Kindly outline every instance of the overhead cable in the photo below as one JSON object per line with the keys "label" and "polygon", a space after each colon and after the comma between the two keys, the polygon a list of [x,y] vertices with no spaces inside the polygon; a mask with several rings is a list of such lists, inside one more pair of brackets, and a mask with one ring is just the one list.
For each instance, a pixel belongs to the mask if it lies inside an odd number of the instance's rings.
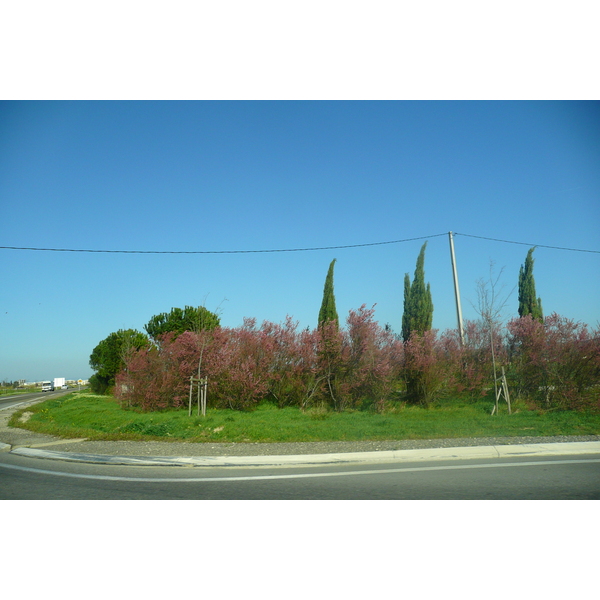
{"label": "overhead cable", "polygon": [[498,242],[515,244],[524,245],[535,247],[553,249],[561,250],[582,252],[593,253],[599,253],[600,255],[600,250],[591,250],[571,248],[538,244],[506,240],[499,239],[473,235],[454,232],[454,235],[458,235],[468,237]]}
{"label": "overhead cable", "polygon": [[[441,232],[440,234],[380,242],[346,245],[282,249],[231,250],[214,250],[180,251],[134,250],[107,250],[55,248],[0,246],[0,249],[54,252],[95,253],[130,254],[238,254],[261,253],[303,252],[312,251],[333,250],[388,245],[434,238],[449,235]],[[554,246],[507,240],[454,232],[453,235],[498,242],[523,245],[534,247],[600,254],[600,250],[591,250]]]}
{"label": "overhead cable", "polygon": [[229,254],[262,253],[296,252],[343,249],[401,243],[444,236],[448,234],[446,233],[432,235],[399,240],[380,242],[348,245],[321,247],[282,249],[242,250],[188,251],[154,251],[132,250],[101,250],[79,249],[46,248],[24,247],[0,246],[0,249],[25,250],[41,251],[64,252],[103,253],[138,254]]}

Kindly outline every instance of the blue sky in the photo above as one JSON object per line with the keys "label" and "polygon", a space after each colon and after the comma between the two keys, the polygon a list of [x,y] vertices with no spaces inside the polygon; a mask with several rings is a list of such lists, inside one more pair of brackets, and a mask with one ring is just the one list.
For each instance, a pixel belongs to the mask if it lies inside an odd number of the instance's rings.
{"label": "blue sky", "polygon": [[[308,248],[366,244],[457,233],[526,243],[512,244],[456,235],[455,246],[465,320],[476,318],[477,280],[488,278],[491,260],[507,295],[513,288],[530,244],[600,251],[600,102],[492,102],[350,101],[32,102],[0,102],[0,200],[1,246],[128,251],[234,251]],[[281,322],[289,313],[304,327],[315,327],[328,265],[336,257],[335,292],[340,318],[363,304],[376,306],[376,319],[400,331],[404,273],[412,274],[423,239],[399,243],[332,250],[227,254],[109,254],[0,249],[2,280],[0,299],[0,379],[89,378],[88,361],[95,344],[121,327],[141,330],[152,316],[178,306],[202,304],[220,313],[223,326],[239,326],[245,317]],[[600,318],[600,253],[536,248],[534,275],[546,314],[553,312],[596,326]],[[434,300],[434,328],[456,328],[448,235],[428,238],[425,269]],[[505,309],[506,320],[518,314],[516,288]]]}

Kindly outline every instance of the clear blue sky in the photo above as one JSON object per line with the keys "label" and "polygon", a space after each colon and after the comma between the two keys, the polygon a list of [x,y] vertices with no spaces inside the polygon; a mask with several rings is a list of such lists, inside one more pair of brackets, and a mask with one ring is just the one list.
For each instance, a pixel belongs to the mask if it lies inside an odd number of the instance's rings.
{"label": "clear blue sky", "polygon": [[[455,232],[510,241],[600,251],[600,102],[362,102],[358,101],[38,102],[0,102],[0,246],[101,250],[198,251],[293,249],[377,243]],[[0,249],[0,379],[89,378],[88,356],[99,341],[120,328],[142,329],[151,316],[178,306],[202,304],[220,313],[223,326],[239,326],[245,317],[281,322],[289,313],[304,327],[315,327],[328,265],[336,257],[335,290],[338,312],[343,320],[350,309],[376,304],[376,319],[400,331],[404,273],[413,273],[422,240],[376,246],[300,252],[225,254],[109,254]],[[535,250],[535,277],[546,315],[554,312],[596,326],[600,318],[600,254],[541,248]],[[476,318],[476,280],[488,277],[492,260],[508,294],[513,288],[529,247],[456,235],[455,244],[465,320]],[[428,240],[425,267],[434,302],[434,328],[457,327],[447,235]],[[508,302],[505,319],[517,316],[516,289]]]}

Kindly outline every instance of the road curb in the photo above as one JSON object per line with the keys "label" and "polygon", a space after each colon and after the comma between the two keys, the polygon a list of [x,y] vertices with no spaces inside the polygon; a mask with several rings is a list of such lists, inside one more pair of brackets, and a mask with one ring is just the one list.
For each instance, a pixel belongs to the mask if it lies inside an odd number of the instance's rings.
{"label": "road curb", "polygon": [[169,457],[114,456],[53,451],[22,447],[11,450],[11,454],[37,458],[110,465],[151,466],[221,467],[285,466],[320,465],[395,461],[412,462],[445,460],[490,459],[516,457],[587,454],[600,454],[600,442],[567,442],[559,443],[464,447],[342,453],[302,455],[237,456]]}
{"label": "road curb", "polygon": [[11,445],[0,442],[0,453],[3,452],[10,452],[12,447]]}

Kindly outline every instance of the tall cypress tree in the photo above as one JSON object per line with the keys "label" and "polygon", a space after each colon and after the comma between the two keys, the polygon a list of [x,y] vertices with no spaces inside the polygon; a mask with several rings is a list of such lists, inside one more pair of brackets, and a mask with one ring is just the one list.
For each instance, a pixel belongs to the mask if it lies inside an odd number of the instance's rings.
{"label": "tall cypress tree", "polygon": [[520,317],[530,314],[533,319],[543,322],[543,316],[541,300],[536,294],[535,283],[533,272],[534,261],[533,254],[535,246],[528,251],[525,262],[520,268],[518,284],[518,299],[519,303],[518,312]]}
{"label": "tall cypress tree", "polygon": [[431,296],[430,285],[425,283],[424,264],[427,241],[422,247],[417,260],[416,267],[412,284],[410,282],[409,274],[405,273],[404,284],[404,311],[402,319],[402,336],[404,341],[408,341],[412,332],[421,334],[431,329],[433,316],[433,305]]}
{"label": "tall cypress tree", "polygon": [[339,324],[335,301],[333,277],[334,277],[334,266],[337,259],[333,259],[329,267],[325,282],[322,303],[319,313],[318,322],[319,327],[328,322],[335,321],[336,325]]}

